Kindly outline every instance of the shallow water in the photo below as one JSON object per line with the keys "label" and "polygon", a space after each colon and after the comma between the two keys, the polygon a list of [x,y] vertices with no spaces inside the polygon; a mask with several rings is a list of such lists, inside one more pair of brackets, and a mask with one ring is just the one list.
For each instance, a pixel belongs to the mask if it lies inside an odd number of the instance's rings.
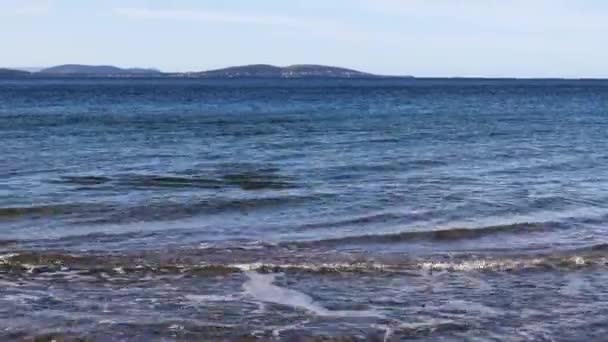
{"label": "shallow water", "polygon": [[608,81],[424,80],[248,80],[53,80],[0,80],[0,331],[0,339],[48,338],[109,340],[267,340],[322,339],[369,340],[601,340],[608,332],[608,243],[605,224],[608,212]]}

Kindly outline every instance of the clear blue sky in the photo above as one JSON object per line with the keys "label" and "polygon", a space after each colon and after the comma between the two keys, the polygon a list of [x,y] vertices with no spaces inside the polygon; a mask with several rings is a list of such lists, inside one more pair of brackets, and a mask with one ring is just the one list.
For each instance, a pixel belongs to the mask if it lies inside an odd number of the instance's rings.
{"label": "clear blue sky", "polygon": [[303,63],[338,65],[382,74],[408,74],[423,76],[608,77],[608,0],[257,0],[0,0],[0,66],[9,67],[47,66],[66,63],[107,64],[122,66],[157,67],[166,71],[200,70],[239,64],[264,63],[283,65]]}

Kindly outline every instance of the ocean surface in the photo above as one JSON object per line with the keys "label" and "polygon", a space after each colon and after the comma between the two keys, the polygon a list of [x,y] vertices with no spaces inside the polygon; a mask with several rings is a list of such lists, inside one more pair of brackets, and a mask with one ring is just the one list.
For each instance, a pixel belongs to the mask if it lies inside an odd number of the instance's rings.
{"label": "ocean surface", "polygon": [[33,79],[0,81],[0,340],[189,341],[309,341],[401,341],[602,341],[608,334],[608,81],[418,79],[342,80]]}

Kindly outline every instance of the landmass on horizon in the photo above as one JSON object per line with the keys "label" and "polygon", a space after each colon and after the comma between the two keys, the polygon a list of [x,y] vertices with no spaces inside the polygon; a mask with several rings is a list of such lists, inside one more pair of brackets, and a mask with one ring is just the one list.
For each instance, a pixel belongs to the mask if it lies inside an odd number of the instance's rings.
{"label": "landmass on horizon", "polygon": [[411,76],[387,76],[368,73],[346,68],[321,65],[305,64],[282,67],[264,64],[256,64],[230,67],[205,71],[187,72],[163,72],[157,69],[143,68],[121,68],[109,65],[92,65],[66,64],[42,69],[38,71],[32,72],[20,69],[0,69],[0,77],[4,78],[25,77],[123,77],[127,78],[136,77],[158,77],[211,78],[329,78],[370,78],[393,77],[413,77]]}
{"label": "landmass on horizon", "polygon": [[13,69],[1,68],[0,69],[0,77],[23,77],[28,76],[32,73],[26,71]]}

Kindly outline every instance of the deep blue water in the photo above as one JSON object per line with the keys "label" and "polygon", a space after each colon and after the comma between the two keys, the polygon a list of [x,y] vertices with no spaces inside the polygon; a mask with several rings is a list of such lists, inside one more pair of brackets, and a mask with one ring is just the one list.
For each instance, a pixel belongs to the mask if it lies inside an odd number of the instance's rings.
{"label": "deep blue water", "polygon": [[94,338],[100,340],[289,339],[295,336],[370,339],[600,340],[608,331],[608,237],[608,81],[514,80],[277,80],[40,79],[0,81],[0,329],[0,337],[17,339],[35,335]]}

